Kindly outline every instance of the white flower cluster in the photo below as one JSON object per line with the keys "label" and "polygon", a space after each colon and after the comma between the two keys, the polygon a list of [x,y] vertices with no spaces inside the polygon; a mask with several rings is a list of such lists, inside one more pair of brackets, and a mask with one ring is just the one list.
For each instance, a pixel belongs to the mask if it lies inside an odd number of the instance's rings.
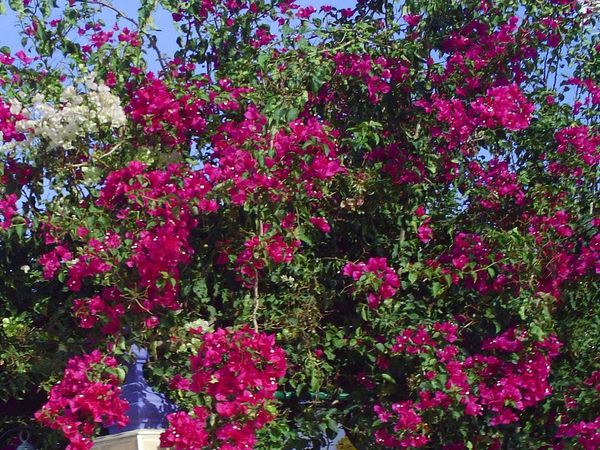
{"label": "white flower cluster", "polygon": [[19,112],[29,119],[17,122],[20,130],[32,132],[34,136],[48,140],[50,148],[62,147],[66,149],[73,148],[73,143],[76,139],[98,131],[102,127],[120,128],[126,124],[126,117],[118,97],[111,93],[109,88],[102,82],[96,83],[92,75],[83,80],[87,92],[80,93],[72,86],[66,87],[61,95],[59,105],[55,106],[47,103],[42,95],[38,94],[33,98],[33,103],[30,107],[22,109],[21,105],[13,104],[14,113]]}

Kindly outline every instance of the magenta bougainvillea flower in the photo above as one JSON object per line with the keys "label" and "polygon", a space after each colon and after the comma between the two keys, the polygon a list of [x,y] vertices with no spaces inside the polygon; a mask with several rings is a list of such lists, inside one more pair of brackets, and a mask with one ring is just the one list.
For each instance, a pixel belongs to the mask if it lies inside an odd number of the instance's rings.
{"label": "magenta bougainvillea flower", "polygon": [[93,446],[92,438],[99,427],[114,425],[125,426],[129,419],[126,413],[129,405],[126,401],[120,398],[120,386],[122,382],[114,370],[118,367],[116,359],[110,356],[103,355],[100,351],[96,350],[86,355],[71,358],[68,362],[61,381],[50,390],[48,402],[36,413],[35,417],[41,424],[61,431],[69,441],[68,450],[90,450]]}
{"label": "magenta bougainvillea flower", "polygon": [[186,412],[179,412],[168,415],[169,427],[161,436],[161,445],[179,450],[190,449],[201,449],[208,445],[217,445],[222,449],[233,449],[252,448],[256,441],[255,433],[274,418],[266,406],[273,398],[278,385],[278,379],[285,375],[286,369],[285,355],[282,349],[276,346],[274,337],[245,328],[239,330],[219,329],[214,332],[201,333],[202,342],[197,353],[191,357],[191,379],[186,380],[179,375],[172,385],[197,393],[209,407],[194,407],[191,415]]}

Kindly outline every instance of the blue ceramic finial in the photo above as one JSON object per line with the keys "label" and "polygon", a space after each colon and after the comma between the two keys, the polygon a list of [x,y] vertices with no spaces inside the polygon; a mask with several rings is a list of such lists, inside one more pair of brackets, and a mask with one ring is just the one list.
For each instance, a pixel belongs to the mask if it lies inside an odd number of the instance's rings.
{"label": "blue ceramic finial", "polygon": [[151,429],[166,428],[167,424],[166,415],[176,411],[176,406],[167,400],[164,395],[156,392],[147,384],[143,374],[143,368],[148,359],[148,352],[146,349],[133,345],[130,350],[135,359],[132,363],[128,364],[128,371],[122,388],[121,397],[128,402],[130,406],[127,412],[129,419],[129,423],[123,427],[114,426],[108,427],[109,434],[112,434],[140,429]]}

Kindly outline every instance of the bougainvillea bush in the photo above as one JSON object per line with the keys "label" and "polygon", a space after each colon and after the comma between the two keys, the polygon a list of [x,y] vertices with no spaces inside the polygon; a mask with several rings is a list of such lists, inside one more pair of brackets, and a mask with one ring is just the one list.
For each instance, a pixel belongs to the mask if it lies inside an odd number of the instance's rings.
{"label": "bougainvillea bush", "polygon": [[45,449],[89,449],[94,437],[128,421],[120,392],[132,343],[149,349],[148,381],[178,405],[161,437],[162,444],[177,449],[321,449],[341,428],[358,449],[596,449],[600,447],[600,253],[599,4],[589,0],[356,0],[325,5],[277,0],[142,0],[138,2],[17,0],[3,3],[20,22],[21,46],[0,48],[0,312],[0,423],[4,429],[20,424],[32,427]]}

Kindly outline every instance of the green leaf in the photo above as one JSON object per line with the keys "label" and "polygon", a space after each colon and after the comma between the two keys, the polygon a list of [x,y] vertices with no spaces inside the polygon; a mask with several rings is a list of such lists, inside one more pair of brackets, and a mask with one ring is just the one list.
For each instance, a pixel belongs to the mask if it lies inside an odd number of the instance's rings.
{"label": "green leaf", "polygon": [[267,62],[270,58],[269,54],[265,53],[260,53],[257,58],[257,62],[260,68],[264,70],[266,69],[266,64]]}
{"label": "green leaf", "polygon": [[390,375],[386,373],[382,373],[381,375],[384,380],[390,383],[395,384],[396,384],[396,380]]}
{"label": "green leaf", "polygon": [[9,0],[8,3],[9,7],[14,11],[19,14],[23,13],[25,8],[22,0]]}
{"label": "green leaf", "polygon": [[52,0],[41,0],[40,5],[40,9],[44,18],[46,18],[50,16],[52,8]]}
{"label": "green leaf", "polygon": [[116,369],[116,373],[120,381],[123,382],[125,379],[126,375],[126,371],[120,366],[119,365]]}
{"label": "green leaf", "polygon": [[412,285],[413,284],[417,281],[418,275],[414,272],[410,272],[408,275],[408,279]]}
{"label": "green leaf", "polygon": [[289,109],[287,115],[287,120],[290,122],[294,120],[298,117],[299,113],[300,112],[298,108],[294,107],[293,107]]}
{"label": "green leaf", "polygon": [[192,292],[200,299],[206,299],[208,296],[208,291],[206,283],[206,280],[203,278],[199,278],[194,282]]}
{"label": "green leaf", "polygon": [[364,321],[368,321],[369,320],[367,306],[363,304],[362,303],[360,310],[361,308],[360,314],[361,312],[361,317]]}
{"label": "green leaf", "polygon": [[295,231],[294,233],[296,238],[307,244],[311,246],[313,245],[313,243],[312,239],[305,234],[305,230],[302,226],[298,226]]}

